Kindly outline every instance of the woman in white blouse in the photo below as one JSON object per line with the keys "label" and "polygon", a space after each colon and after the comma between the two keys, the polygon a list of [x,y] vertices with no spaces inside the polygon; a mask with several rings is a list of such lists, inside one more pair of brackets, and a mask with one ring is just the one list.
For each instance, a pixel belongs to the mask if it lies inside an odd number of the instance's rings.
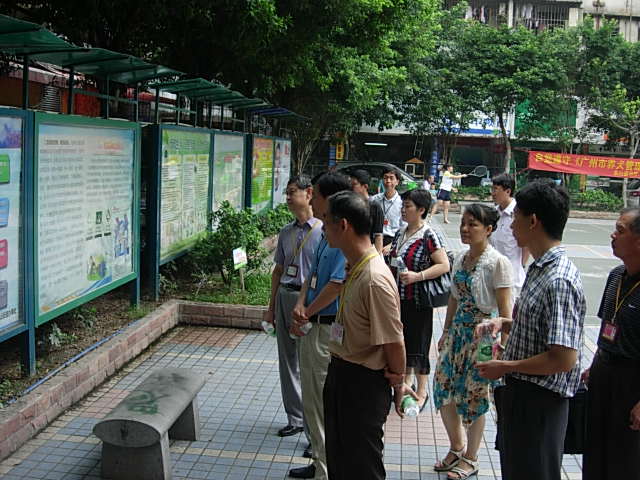
{"label": "woman in white blouse", "polygon": [[[511,318],[512,267],[509,260],[494,249],[488,242],[489,237],[496,227],[499,213],[494,209],[481,204],[473,204],[465,208],[460,227],[461,241],[471,247],[457,256],[453,266],[452,294],[449,300],[443,334],[438,343],[439,356],[434,379],[434,404],[440,411],[450,442],[450,450],[446,457],[434,466],[435,471],[449,471],[448,479],[464,479],[478,472],[477,455],[485,425],[484,414],[489,410],[489,391],[490,381],[480,377],[475,367],[477,348],[477,342],[474,338],[475,326],[485,319],[497,316]],[[499,340],[502,345],[506,344],[506,336]],[[464,433],[463,424],[466,429],[466,440]]]}

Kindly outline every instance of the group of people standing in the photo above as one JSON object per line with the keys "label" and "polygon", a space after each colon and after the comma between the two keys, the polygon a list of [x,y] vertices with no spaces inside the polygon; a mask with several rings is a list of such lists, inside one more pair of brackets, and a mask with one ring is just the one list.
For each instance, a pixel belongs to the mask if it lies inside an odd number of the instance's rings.
{"label": "group of people standing", "polygon": [[[398,195],[398,173],[389,169],[383,176],[385,192],[368,198],[368,173],[359,170],[348,177],[331,171],[310,180],[303,175],[291,178],[287,187],[287,204],[297,219],[280,231],[272,280],[272,297],[264,319],[276,324],[282,396],[289,423],[277,433],[283,436],[305,432],[310,444],[305,452],[313,458],[311,465],[290,470],[290,477],[324,479],[385,479],[383,459],[383,429],[392,401],[399,416],[403,417],[402,401],[408,394],[422,410],[427,403],[434,308],[424,285],[450,274],[451,288],[433,381],[433,404],[440,412],[450,443],[450,452],[433,467],[451,479],[463,479],[478,473],[478,453],[492,394],[498,415],[498,439],[502,476],[506,480],[560,479],[563,447],[568,418],[569,399],[576,393],[582,376],[590,388],[583,479],[606,479],[636,471],[631,465],[640,449],[640,351],[640,323],[634,310],[640,307],[640,209],[624,210],[611,237],[614,254],[625,262],[608,279],[599,314],[603,322],[593,367],[581,375],[580,362],[586,304],[579,273],[560,244],[569,213],[569,195],[552,181],[536,180],[515,193],[514,178],[504,174],[493,177],[492,195],[496,208],[474,203],[465,208],[460,225],[461,242],[470,246],[451,261],[442,238],[428,223],[433,201],[428,189],[414,189]],[[478,361],[478,337],[489,335],[495,339],[492,360]]]}

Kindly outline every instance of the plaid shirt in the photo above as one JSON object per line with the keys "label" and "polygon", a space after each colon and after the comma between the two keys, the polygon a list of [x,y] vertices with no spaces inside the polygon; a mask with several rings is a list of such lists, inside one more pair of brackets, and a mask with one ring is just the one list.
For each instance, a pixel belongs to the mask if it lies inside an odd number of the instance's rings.
{"label": "plaid shirt", "polygon": [[583,329],[586,306],[580,275],[576,267],[568,258],[563,247],[558,246],[550,249],[530,266],[520,295],[514,308],[513,323],[503,358],[505,360],[521,360],[549,351],[550,345],[558,345],[577,350],[578,360],[572,371],[556,373],[551,375],[531,375],[519,373],[510,374],[515,378],[528,381],[558,393],[564,397],[572,397],[578,388],[580,379],[581,348],[583,341]]}

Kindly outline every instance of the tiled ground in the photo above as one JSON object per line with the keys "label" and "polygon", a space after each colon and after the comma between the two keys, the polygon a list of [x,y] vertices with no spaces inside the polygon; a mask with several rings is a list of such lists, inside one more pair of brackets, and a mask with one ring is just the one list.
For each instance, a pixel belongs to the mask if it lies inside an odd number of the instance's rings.
{"label": "tiled ground", "polygon": [[[197,442],[175,441],[171,443],[174,479],[213,479],[217,480],[284,479],[290,468],[307,464],[307,460],[301,457],[305,444],[302,435],[284,438],[277,437],[276,431],[287,422],[280,398],[275,340],[259,332],[205,327],[178,327],[87,398],[62,416],[12,456],[0,464],[0,476],[3,480],[42,479],[98,479],[100,470],[100,442],[91,432],[92,426],[114,406],[152,370],[169,366],[188,368],[206,375],[207,381],[199,395],[201,426],[201,440]],[[430,404],[417,419],[400,420],[394,413],[390,414],[385,436],[385,461],[389,479],[445,479],[446,475],[433,472],[432,464],[447,453],[448,447],[445,431],[440,419]],[[484,443],[480,452],[481,470],[478,478],[484,480],[501,478],[497,453],[492,447],[495,430],[493,415],[489,415]],[[567,479],[580,478],[581,457],[565,456],[564,467]],[[585,344],[586,360],[590,362],[596,334],[595,328],[590,326]],[[441,311],[435,315],[434,338],[438,339],[445,313]]]}

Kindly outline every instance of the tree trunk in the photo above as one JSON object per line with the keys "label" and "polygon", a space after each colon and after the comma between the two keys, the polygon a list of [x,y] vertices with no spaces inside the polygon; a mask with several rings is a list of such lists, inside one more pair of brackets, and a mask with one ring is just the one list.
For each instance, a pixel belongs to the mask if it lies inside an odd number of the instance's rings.
{"label": "tree trunk", "polygon": [[511,146],[508,133],[507,134],[506,128],[504,122],[504,117],[503,113],[498,114],[499,125],[502,137],[505,143],[505,153],[504,164],[503,169],[505,173],[510,173],[510,165],[512,153],[511,150]]}

